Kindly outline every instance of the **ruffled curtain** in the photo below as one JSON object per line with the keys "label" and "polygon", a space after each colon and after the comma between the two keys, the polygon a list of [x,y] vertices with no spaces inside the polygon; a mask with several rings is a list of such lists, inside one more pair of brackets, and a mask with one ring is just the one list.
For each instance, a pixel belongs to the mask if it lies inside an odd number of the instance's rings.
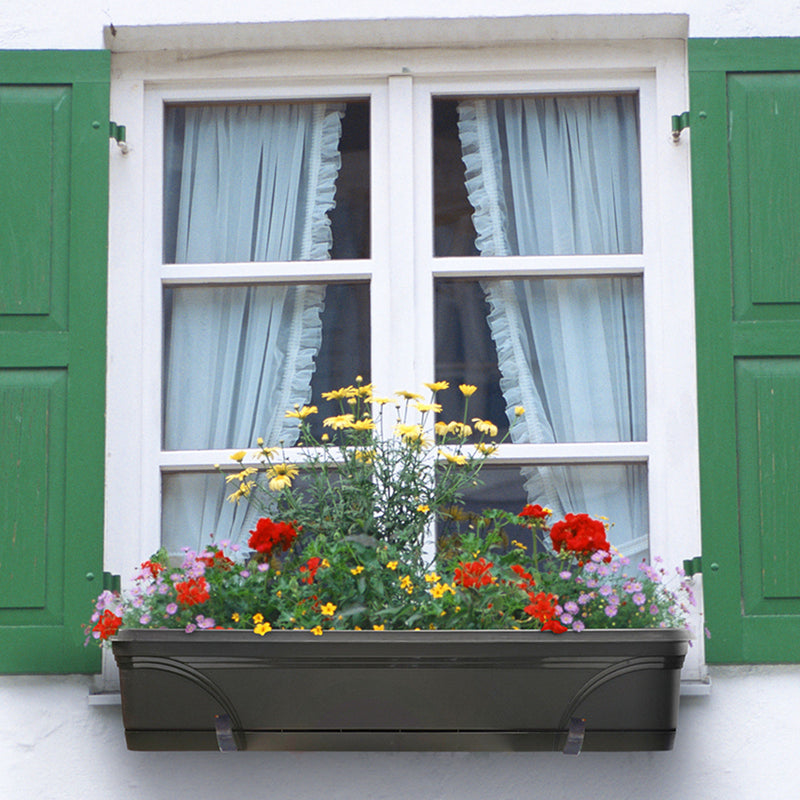
{"label": "ruffled curtain", "polygon": [[[641,216],[638,131],[634,96],[577,96],[472,100],[459,103],[459,130],[478,249],[483,256],[641,253]],[[639,278],[537,278],[516,280],[486,280],[482,283],[490,308],[488,322],[496,346],[513,441],[534,443],[635,441],[645,438],[645,413],[642,284]],[[612,542],[633,557],[647,552],[646,471],[639,465],[600,465],[591,467],[547,466],[523,469],[529,501],[551,507],[556,517],[584,511],[613,520]],[[514,415],[516,405],[527,409],[521,418]]]}
{"label": "ruffled curtain", "polygon": [[[184,121],[175,115],[168,117],[167,148],[181,168],[167,171],[165,195],[177,194],[176,220],[165,220],[165,228],[175,227],[175,263],[315,260],[328,258],[331,245],[329,213],[334,204],[335,182],[340,164],[339,144],[344,106],[311,103],[186,107]],[[286,409],[310,400],[314,360],[321,344],[325,287],[317,285],[185,287],[166,291],[164,313],[164,448],[186,450],[252,446],[259,435],[269,442],[294,443],[297,433],[296,421],[284,417]],[[183,545],[201,546],[212,532],[217,539],[239,540],[250,526],[246,507],[228,503],[221,476],[186,473],[168,476],[164,485],[162,530],[164,546],[173,551]]]}

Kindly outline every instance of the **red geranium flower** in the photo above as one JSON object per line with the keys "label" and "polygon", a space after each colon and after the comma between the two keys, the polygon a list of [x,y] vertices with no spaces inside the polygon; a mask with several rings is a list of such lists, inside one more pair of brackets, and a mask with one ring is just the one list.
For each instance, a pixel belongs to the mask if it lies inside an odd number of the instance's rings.
{"label": "red geranium flower", "polygon": [[530,586],[535,586],[535,581],[531,572],[526,572],[522,566],[517,564],[515,564],[510,567],[522,580],[520,583],[516,584],[519,588],[526,589]]}
{"label": "red geranium flower", "polygon": [[459,561],[459,566],[454,571],[454,581],[466,588],[484,586],[493,583],[495,579],[489,571],[494,562],[488,562],[482,557],[476,561],[464,563]]}
{"label": "red geranium flower", "polygon": [[540,520],[545,520],[551,513],[538,504],[533,505],[528,503],[519,514],[520,517],[529,517]]}
{"label": "red geranium flower", "polygon": [[260,553],[268,555],[278,546],[284,551],[289,549],[297,536],[297,531],[292,524],[285,522],[274,522],[269,518],[260,518],[257,523],[255,530],[250,531],[251,536],[247,544],[250,548]]}
{"label": "red geranium flower", "polygon": [[229,570],[234,566],[234,562],[224,554],[223,550],[217,550],[216,552],[205,555],[201,555],[197,557],[197,561],[204,564],[208,568],[216,568],[224,570]]}
{"label": "red geranium flower", "polygon": [[98,638],[105,640],[116,634],[117,631],[122,623],[122,618],[118,616],[108,609],[105,609],[99,620],[92,629],[94,632],[99,634]]}
{"label": "red geranium flower", "polygon": [[180,582],[175,584],[178,602],[182,605],[187,606],[199,605],[206,602],[210,596],[206,579],[202,576],[198,578],[191,578],[184,582]]}
{"label": "red geranium flower", "polygon": [[602,522],[591,518],[588,514],[567,514],[564,520],[553,524],[551,531],[551,540],[556,551],[560,552],[564,550],[580,554],[589,555],[598,551],[609,551],[610,546],[606,538],[606,529]]}
{"label": "red geranium flower", "polygon": [[537,619],[544,624],[552,620],[555,616],[556,612],[555,603],[557,597],[551,593],[540,592],[536,593],[530,592],[529,596],[531,603],[523,609],[525,613]]}
{"label": "red geranium flower", "polygon": [[566,632],[569,629],[556,619],[551,619],[543,624],[541,630],[544,631],[548,630],[554,633],[559,634]]}
{"label": "red geranium flower", "polygon": [[155,578],[159,575],[158,574],[166,569],[165,565],[158,562],[154,562],[149,559],[141,564],[142,571],[149,571],[152,577]]}

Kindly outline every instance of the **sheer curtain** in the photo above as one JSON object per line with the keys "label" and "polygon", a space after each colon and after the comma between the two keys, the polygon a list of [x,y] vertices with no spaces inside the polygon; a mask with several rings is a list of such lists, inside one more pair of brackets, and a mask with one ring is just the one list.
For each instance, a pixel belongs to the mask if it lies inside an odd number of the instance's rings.
{"label": "sheer curtain", "polygon": [[[481,255],[549,255],[641,252],[640,174],[636,99],[632,96],[573,96],[464,101],[459,106],[459,127],[469,200],[475,210],[476,245]],[[635,278],[538,278],[517,280],[487,280],[482,283],[490,307],[489,326],[497,348],[502,388],[515,443],[636,441],[645,437],[642,281]],[[614,524],[611,541],[633,557],[647,551],[646,471],[640,465],[538,466],[524,470],[528,500],[552,507],[555,517],[584,511],[608,517]],[[514,417],[515,406],[524,406],[526,415]]]}
{"label": "sheer curtain", "polygon": [[[176,196],[174,220],[165,219],[165,230],[175,230],[175,263],[210,263],[328,259],[332,239],[327,214],[334,204],[335,182],[340,163],[341,105],[300,103],[226,106],[188,106],[183,113],[168,116],[166,151],[175,163],[166,169],[165,196]],[[164,292],[164,449],[173,450],[251,447],[259,435],[270,443],[294,444],[297,422],[284,417],[286,409],[309,400],[315,356],[320,348],[325,287],[317,285],[263,285],[253,286],[189,286]],[[219,474],[184,473],[165,476],[163,506],[163,544],[172,551],[183,545],[201,546],[212,532],[217,539],[240,539],[250,525],[245,508],[226,502],[227,491]]]}

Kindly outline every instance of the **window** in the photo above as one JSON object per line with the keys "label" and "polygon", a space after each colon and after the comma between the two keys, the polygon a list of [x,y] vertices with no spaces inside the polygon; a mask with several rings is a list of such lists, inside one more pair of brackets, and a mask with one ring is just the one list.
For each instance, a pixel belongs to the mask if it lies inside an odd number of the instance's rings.
{"label": "window", "polygon": [[[550,505],[557,514],[586,510],[614,521],[611,539],[634,558],[652,552],[675,564],[699,552],[687,162],[669,138],[669,114],[686,103],[678,39],[607,49],[589,43],[458,50],[330,51],[311,64],[298,53],[250,55],[234,68],[223,60],[185,66],[130,57],[128,76],[143,92],[142,159],[127,164],[142,175],[142,196],[123,200],[111,220],[118,253],[130,242],[117,292],[125,286],[141,291],[141,508],[135,511],[144,532],[139,545],[113,545],[114,557],[147,555],[164,541],[172,548],[198,545],[220,529],[239,537],[249,521],[235,518],[215,469],[235,449],[252,447],[257,436],[280,440],[284,411],[362,373],[384,394],[434,379],[479,384],[482,406],[475,411],[512,429],[471,502],[517,505],[530,501]],[[292,367],[278,321],[305,319]],[[123,208],[140,209],[142,246],[134,239],[138,224],[125,225]],[[122,320],[110,323],[119,352],[126,352]],[[114,508],[126,507],[122,476],[111,493]],[[520,421],[512,411],[519,404],[528,411]],[[331,147],[315,151],[315,136]],[[118,420],[126,403],[113,401]]]}

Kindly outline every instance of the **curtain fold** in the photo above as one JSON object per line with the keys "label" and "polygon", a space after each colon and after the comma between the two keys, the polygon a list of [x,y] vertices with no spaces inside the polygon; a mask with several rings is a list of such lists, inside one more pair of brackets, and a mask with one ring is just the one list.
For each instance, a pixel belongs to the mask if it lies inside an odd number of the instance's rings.
{"label": "curtain fold", "polygon": [[[317,260],[328,258],[331,245],[329,211],[334,205],[335,183],[340,164],[341,104],[299,103],[226,106],[187,106],[184,114],[168,116],[166,152],[173,154],[180,168],[166,169],[165,195],[177,197],[175,221],[165,220],[165,230],[175,229],[175,263]],[[284,416],[286,408],[309,401],[314,362],[321,343],[325,287],[316,285],[181,287],[164,292],[164,449],[247,448],[259,437],[291,446],[296,438],[296,424]],[[164,482],[163,515],[164,546],[173,551],[182,545],[201,546],[213,532],[217,539],[240,540],[250,526],[245,507],[228,504],[220,475],[187,474],[168,476]]]}
{"label": "curtain fold", "polygon": [[[478,250],[482,256],[589,254],[641,252],[641,214],[638,133],[635,97],[626,95],[481,99],[459,103],[459,132]],[[488,321],[496,349],[513,441],[530,443],[638,441],[645,438],[645,411],[642,282],[635,278],[534,278],[517,280],[484,280],[482,284],[490,307]],[[637,556],[647,551],[646,473],[640,465],[610,465],[601,467],[540,466],[523,469],[529,500],[551,507],[557,517],[583,511],[607,517],[615,522],[611,540],[623,551]],[[522,405],[527,414],[516,418],[513,408]]]}

